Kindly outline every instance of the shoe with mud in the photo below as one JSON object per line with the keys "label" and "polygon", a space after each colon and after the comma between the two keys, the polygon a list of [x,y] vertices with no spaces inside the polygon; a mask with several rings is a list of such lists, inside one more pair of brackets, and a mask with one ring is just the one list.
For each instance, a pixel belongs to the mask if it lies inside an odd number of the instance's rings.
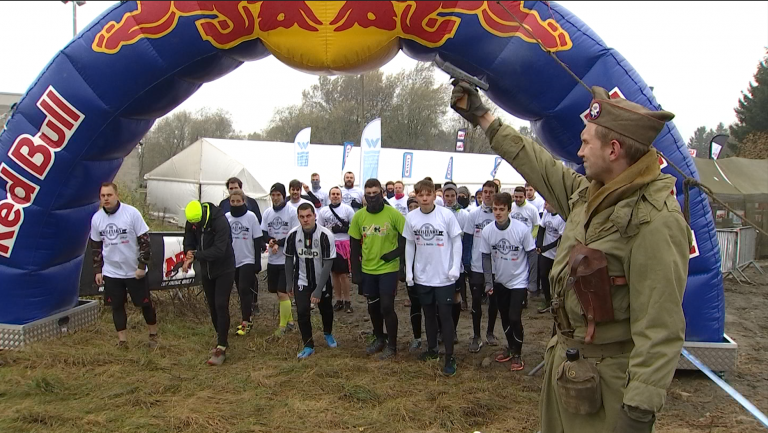
{"label": "shoe with mud", "polygon": [[367,347],[366,352],[370,355],[376,354],[376,353],[380,352],[385,349],[387,341],[383,339],[376,339]]}
{"label": "shoe with mud", "polygon": [[395,357],[396,355],[396,349],[395,349],[391,347],[387,346],[378,357],[378,360],[382,361],[390,359]]}
{"label": "shoe with mud", "polygon": [[350,314],[353,313],[353,310],[351,301],[347,301],[346,303],[345,301],[345,306],[344,308],[346,313]]}
{"label": "shoe with mud", "polygon": [[439,359],[439,354],[437,350],[433,349],[430,349],[420,355],[419,358],[420,361],[427,361]]}
{"label": "shoe with mud", "polygon": [[486,343],[490,346],[498,346],[499,344],[499,342],[495,335],[491,334],[487,334],[486,339]]}
{"label": "shoe with mud", "polygon": [[520,371],[524,369],[524,363],[521,358],[520,355],[515,355],[511,357],[511,365],[510,370],[513,371]]}
{"label": "shoe with mud", "polygon": [[226,349],[221,346],[217,346],[216,348],[211,351],[211,358],[207,362],[208,365],[213,366],[219,366],[223,364],[226,358]]}
{"label": "shoe with mud", "polygon": [[480,337],[473,337],[473,338],[469,346],[469,352],[472,353],[478,353],[483,345],[483,343]]}
{"label": "shoe with mud", "polygon": [[336,311],[334,312],[340,311],[344,308],[344,304],[346,304],[342,301],[338,301],[334,304],[333,311]]}
{"label": "shoe with mud", "polygon": [[422,342],[421,339],[415,339],[411,341],[409,348],[409,352],[413,353],[416,352],[420,351],[422,346]]}
{"label": "shoe with mud", "polygon": [[150,350],[156,350],[159,344],[157,334],[150,334],[147,344],[147,345]]}
{"label": "shoe with mud", "polygon": [[250,332],[252,328],[252,322],[248,322],[244,321],[237,327],[236,335],[240,336],[244,336]]}
{"label": "shoe with mud", "polygon": [[445,365],[442,371],[443,376],[451,377],[455,375],[457,371],[457,363],[454,357],[452,356],[451,356],[446,359]]}

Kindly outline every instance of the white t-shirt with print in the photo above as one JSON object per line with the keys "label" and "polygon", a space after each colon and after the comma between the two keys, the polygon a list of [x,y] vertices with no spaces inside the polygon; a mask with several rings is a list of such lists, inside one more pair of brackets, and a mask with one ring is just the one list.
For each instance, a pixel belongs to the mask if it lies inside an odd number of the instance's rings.
{"label": "white t-shirt with print", "polygon": [[[449,272],[453,266],[453,242],[461,242],[462,229],[452,211],[440,206],[435,206],[434,210],[426,215],[419,208],[407,214],[403,236],[409,241],[413,241],[416,246],[413,274],[414,274],[414,283],[432,287],[441,287],[454,284],[456,280],[449,277]],[[459,256],[456,260],[462,260]]]}
{"label": "white t-shirt with print", "polygon": [[[457,222],[462,230],[462,239],[463,237],[463,229],[467,220],[469,216],[469,212],[464,209],[459,209],[457,212],[449,208],[445,208],[452,212],[454,216],[457,220]],[[465,270],[462,262],[460,269],[461,274],[465,272]]]}
{"label": "white t-shirt with print", "polygon": [[[545,233],[543,241],[543,246],[551,244],[561,237],[564,232],[566,224],[560,215],[554,215],[545,210],[542,217],[540,230],[545,230]],[[543,253],[543,256],[554,260],[557,252],[557,246]]]}
{"label": "white t-shirt with print", "polygon": [[545,201],[537,192],[535,192],[533,200],[530,200],[526,199],[529,203],[533,204],[537,209],[540,214],[544,211],[544,207]]}
{"label": "white t-shirt with print", "polygon": [[253,239],[257,239],[262,237],[262,230],[255,213],[248,211],[243,216],[237,217],[232,216],[231,212],[227,212],[225,215],[230,225],[232,238],[233,248],[235,256],[236,267],[240,267],[247,264],[256,264],[256,251]]}
{"label": "white t-shirt with print", "polygon": [[534,205],[527,201],[526,201],[522,207],[518,206],[514,201],[511,206],[510,218],[521,222],[528,227],[529,231],[532,231],[534,226],[539,225],[539,216],[538,211]]}
{"label": "white t-shirt with print", "polygon": [[504,230],[499,230],[496,226],[495,222],[485,227],[482,232],[480,251],[485,254],[490,254],[492,259],[492,268],[495,282],[500,284],[509,289],[528,289],[528,267],[527,252],[536,248],[530,230],[518,220],[510,219],[510,225]]}
{"label": "white t-shirt with print", "polygon": [[[317,210],[317,224],[331,230],[335,224],[340,223],[333,213],[329,205]],[[333,209],[339,217],[345,220],[347,226],[349,226],[353,217],[354,217],[355,212],[353,208],[343,203],[341,203],[338,207]],[[333,233],[336,241],[347,241],[350,239],[348,233]]]}
{"label": "white t-shirt with print", "polygon": [[[273,207],[267,208],[262,217],[261,229],[268,233],[269,237],[278,240],[286,238],[289,232],[294,228],[299,225],[297,210],[293,207],[289,205],[285,205],[279,212],[275,212]],[[285,258],[283,252],[283,247],[279,247],[277,253],[273,253],[269,248],[268,264],[275,265],[285,265]]]}
{"label": "white t-shirt with print", "polygon": [[315,197],[317,197],[319,201],[320,199],[321,207],[323,207],[329,205],[330,203],[329,197],[327,192],[323,191],[322,188],[316,191],[315,191],[310,188],[310,190]]}
{"label": "white t-shirt with print", "polygon": [[107,277],[120,279],[135,278],[135,273],[138,267],[139,248],[137,238],[150,230],[137,209],[127,204],[119,203],[119,207],[114,214],[107,214],[102,208],[93,215],[91,222],[91,231],[90,236],[93,241],[102,241],[103,263],[102,274]]}
{"label": "white t-shirt with print", "polygon": [[404,216],[408,216],[408,208],[407,203],[409,196],[405,195],[398,200],[394,197],[388,199],[389,204],[394,208],[400,212]]}
{"label": "white t-shirt with print", "polygon": [[490,208],[487,211],[481,206],[471,211],[466,219],[463,229],[464,232],[473,235],[473,242],[471,256],[471,271],[482,273],[482,257],[480,251],[481,237],[482,231],[488,224],[492,224],[495,220],[494,216]]}
{"label": "white t-shirt with print", "polygon": [[341,190],[342,194],[342,203],[350,206],[353,199],[358,201],[362,206],[363,202],[363,198],[364,194],[362,189],[355,187],[348,189],[342,186]]}
{"label": "white t-shirt with print", "polygon": [[294,203],[289,199],[287,203],[287,204],[295,209],[299,209],[298,208],[301,204],[306,203],[310,204],[314,209],[314,204],[311,202],[303,198],[300,198],[298,202]]}

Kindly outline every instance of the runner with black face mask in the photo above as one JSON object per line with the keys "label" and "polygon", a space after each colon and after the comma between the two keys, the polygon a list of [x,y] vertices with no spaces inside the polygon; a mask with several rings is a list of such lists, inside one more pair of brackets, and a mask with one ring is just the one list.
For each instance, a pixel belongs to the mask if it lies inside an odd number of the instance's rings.
{"label": "runner with black face mask", "polygon": [[[394,303],[399,279],[400,259],[404,252],[405,240],[402,236],[405,220],[402,214],[390,206],[385,206],[381,183],[375,179],[369,179],[365,184],[365,199],[368,205],[354,215],[349,230],[353,281],[368,300],[368,308],[376,339],[367,349],[369,355],[384,351],[378,359],[382,360],[395,357],[397,349],[398,320],[394,307]],[[384,325],[385,321],[388,335],[384,336]]]}

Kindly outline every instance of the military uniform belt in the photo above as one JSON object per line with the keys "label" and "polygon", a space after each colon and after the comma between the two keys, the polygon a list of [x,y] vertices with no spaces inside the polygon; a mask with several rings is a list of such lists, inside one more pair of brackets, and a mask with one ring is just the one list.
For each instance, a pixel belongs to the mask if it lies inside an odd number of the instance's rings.
{"label": "military uniform belt", "polygon": [[630,353],[634,347],[634,343],[631,339],[617,342],[602,344],[587,344],[583,341],[577,340],[566,336],[561,333],[557,333],[558,343],[563,345],[567,349],[578,349],[581,355],[585,358],[607,358],[624,354]]}

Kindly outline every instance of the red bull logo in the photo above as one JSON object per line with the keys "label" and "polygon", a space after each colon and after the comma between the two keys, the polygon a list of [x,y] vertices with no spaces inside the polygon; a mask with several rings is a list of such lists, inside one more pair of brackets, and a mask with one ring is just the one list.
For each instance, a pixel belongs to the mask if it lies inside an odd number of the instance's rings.
{"label": "red bull logo", "polygon": [[[503,2],[513,17],[494,1],[357,1],[333,2],[277,1],[273,2],[251,1],[184,1],[156,2],[138,1],[136,10],[125,14],[119,22],[109,22],[97,35],[92,44],[92,50],[112,55],[143,38],[161,38],[173,31],[182,17],[197,16],[195,24],[202,39],[221,49],[227,49],[249,40],[260,38],[277,57],[290,63],[298,61],[308,68],[349,66],[361,64],[360,57],[364,58],[391,46],[399,38],[409,39],[428,47],[438,47],[455,36],[462,21],[472,14],[486,31],[499,37],[518,37],[528,42],[541,44],[549,51],[569,50],[572,46],[571,36],[553,19],[542,19],[537,11],[526,8],[523,2]],[[306,38],[310,34],[324,35],[333,37]],[[358,52],[356,60],[349,52]]]}

